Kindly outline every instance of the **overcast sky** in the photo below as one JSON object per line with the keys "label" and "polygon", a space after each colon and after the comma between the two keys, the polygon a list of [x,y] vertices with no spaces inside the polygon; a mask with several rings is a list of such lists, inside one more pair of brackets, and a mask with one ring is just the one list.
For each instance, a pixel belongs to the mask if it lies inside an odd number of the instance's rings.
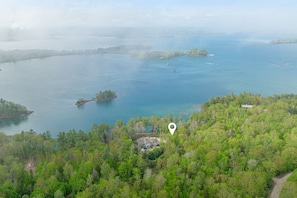
{"label": "overcast sky", "polygon": [[109,0],[102,1],[98,0],[26,0],[0,0],[0,28],[29,29],[38,29],[70,27],[133,26],[194,26],[203,29],[218,31],[235,32],[281,32],[297,33],[296,19],[297,17],[297,1],[291,0],[235,0],[206,0],[202,1],[186,0]]}

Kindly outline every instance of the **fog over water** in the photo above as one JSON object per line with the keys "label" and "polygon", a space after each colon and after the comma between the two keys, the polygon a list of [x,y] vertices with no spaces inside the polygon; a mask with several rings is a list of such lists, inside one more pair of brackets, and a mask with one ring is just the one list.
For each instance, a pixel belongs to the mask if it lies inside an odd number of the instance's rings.
{"label": "fog over water", "polygon": [[[179,0],[172,1],[168,0],[160,1],[129,0],[125,1],[99,1],[89,0],[81,1],[77,0],[71,1],[47,0],[43,1],[31,0],[27,1],[15,0],[10,1],[1,1],[0,16],[0,27],[4,33],[11,34],[13,30],[17,36],[22,38],[27,37],[55,36],[63,34],[70,35],[79,35],[83,36],[97,32],[96,28],[109,27],[187,27],[193,27],[205,31],[227,32],[228,33],[241,32],[263,34],[286,34],[291,35],[297,33],[297,28],[295,24],[297,3],[292,0],[279,1],[275,0],[271,1],[267,0],[261,1],[237,1],[231,0],[225,1],[215,0],[202,2],[198,1],[187,0],[183,1]],[[134,33],[129,31],[124,32],[127,36]]]}

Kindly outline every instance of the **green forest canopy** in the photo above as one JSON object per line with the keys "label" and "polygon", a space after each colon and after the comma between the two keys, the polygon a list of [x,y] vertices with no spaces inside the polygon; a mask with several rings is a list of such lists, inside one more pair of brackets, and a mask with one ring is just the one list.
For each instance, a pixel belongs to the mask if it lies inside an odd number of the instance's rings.
{"label": "green forest canopy", "polygon": [[[0,197],[102,197],[266,197],[273,184],[271,178],[280,174],[295,170],[297,166],[297,95],[277,95],[265,98],[258,95],[244,93],[237,96],[232,94],[227,96],[213,98],[203,104],[199,113],[193,113],[188,121],[173,116],[142,118],[133,118],[126,124],[118,120],[112,127],[106,124],[96,125],[88,132],[72,130],[68,132],[61,132],[53,139],[48,131],[37,135],[33,130],[9,136],[0,132],[0,185]],[[135,145],[134,135],[139,132],[145,132],[147,125],[161,138],[160,148],[142,153]],[[174,135],[169,134],[167,127],[169,122],[175,122],[178,127]],[[289,186],[293,192],[297,192],[297,181],[295,177],[290,180]],[[242,108],[240,104],[251,104],[253,108]]]}

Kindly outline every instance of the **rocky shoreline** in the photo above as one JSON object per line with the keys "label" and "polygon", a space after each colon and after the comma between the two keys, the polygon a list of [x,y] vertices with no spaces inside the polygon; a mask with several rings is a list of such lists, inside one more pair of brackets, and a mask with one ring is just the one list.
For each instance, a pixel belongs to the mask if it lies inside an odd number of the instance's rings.
{"label": "rocky shoreline", "polygon": [[13,102],[5,100],[2,98],[0,98],[0,120],[9,119],[19,118],[26,117],[33,113],[33,111],[28,111],[26,107],[19,104],[17,104]]}
{"label": "rocky shoreline", "polygon": [[11,116],[0,115],[0,120],[4,120],[17,118],[21,118],[26,117],[33,113],[35,111],[29,111],[25,112],[21,112],[19,115]]}
{"label": "rocky shoreline", "polygon": [[77,107],[78,105],[78,107],[83,105],[89,102],[94,101],[96,100],[94,99],[87,100],[83,99],[82,100],[78,100],[75,104]]}

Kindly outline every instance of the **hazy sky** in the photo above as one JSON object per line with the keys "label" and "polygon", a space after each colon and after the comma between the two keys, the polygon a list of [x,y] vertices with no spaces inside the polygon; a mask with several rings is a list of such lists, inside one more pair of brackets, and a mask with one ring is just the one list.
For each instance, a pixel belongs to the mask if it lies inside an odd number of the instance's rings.
{"label": "hazy sky", "polygon": [[102,1],[98,0],[25,0],[0,0],[0,28],[29,29],[39,29],[67,27],[91,27],[114,26],[195,26],[202,29],[231,32],[270,32],[282,32],[297,33],[296,19],[297,17],[297,1],[293,0],[235,0],[205,0],[201,1],[187,0],[109,0]]}

